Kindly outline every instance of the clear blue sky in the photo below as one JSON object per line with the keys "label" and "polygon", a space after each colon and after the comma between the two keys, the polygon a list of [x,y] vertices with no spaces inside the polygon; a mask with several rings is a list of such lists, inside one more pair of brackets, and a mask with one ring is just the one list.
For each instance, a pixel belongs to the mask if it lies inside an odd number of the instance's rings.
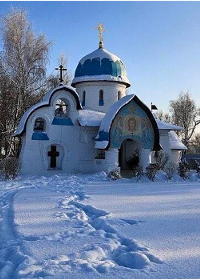
{"label": "clear blue sky", "polygon": [[126,65],[129,79],[132,85],[129,92],[137,95],[144,102],[149,105],[151,101],[161,109],[167,110],[169,100],[177,98],[181,90],[185,91],[189,90],[192,96],[196,101],[198,106],[200,106],[200,2],[0,2],[0,17],[8,12],[11,6],[25,8],[28,12],[29,18],[33,25],[36,33],[45,33],[48,39],[53,42],[53,46],[51,50],[51,62],[49,68],[50,73],[57,64],[57,58],[62,51],[68,54],[69,60],[68,67],[72,74],[73,74],[79,60],[85,55],[95,50],[98,46],[98,40],[97,33],[94,29],[101,20],[106,28],[104,35],[104,45],[106,49],[120,57]]}

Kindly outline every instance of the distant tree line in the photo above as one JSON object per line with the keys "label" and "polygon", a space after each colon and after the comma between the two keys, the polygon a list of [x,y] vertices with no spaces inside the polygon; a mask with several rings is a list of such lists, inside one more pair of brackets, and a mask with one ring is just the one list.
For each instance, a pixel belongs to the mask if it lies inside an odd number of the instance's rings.
{"label": "distant tree line", "polygon": [[[49,53],[51,45],[44,34],[37,35],[34,33],[32,24],[28,20],[26,11],[19,9],[11,9],[10,12],[0,19],[0,39],[2,43],[2,47],[0,50],[0,158],[5,158],[9,156],[18,156],[21,144],[19,139],[15,139],[11,137],[17,127],[22,116],[27,109],[41,99],[46,91],[54,87],[59,83],[57,75],[51,75],[47,76],[47,67],[49,60]],[[69,83],[69,76],[67,72],[65,76],[65,83]],[[62,63],[66,62],[62,56]]]}
{"label": "distant tree line", "polygon": [[181,92],[179,96],[176,100],[171,100],[170,103],[169,108],[169,112],[165,113],[161,110],[156,113],[157,117],[161,120],[175,124],[184,128],[184,130],[178,132],[178,133],[181,138],[183,142],[188,148],[188,152],[196,153],[200,153],[200,133],[195,133],[197,129],[198,125],[200,128],[200,109],[192,98],[189,92]]}

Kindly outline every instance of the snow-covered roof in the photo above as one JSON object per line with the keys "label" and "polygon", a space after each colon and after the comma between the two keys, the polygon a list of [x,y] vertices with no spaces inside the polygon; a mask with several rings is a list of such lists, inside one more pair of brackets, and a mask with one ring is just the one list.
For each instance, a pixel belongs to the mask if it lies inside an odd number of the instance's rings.
{"label": "snow-covered roof", "polygon": [[47,92],[47,94],[43,97],[42,101],[39,102],[34,105],[27,110],[22,117],[19,124],[17,129],[13,135],[11,136],[19,136],[24,132],[27,121],[30,115],[36,110],[42,107],[51,105],[50,104],[50,101],[53,94],[59,90],[63,90],[63,89],[71,92],[74,96],[76,100],[77,104],[77,109],[82,109],[82,107],[80,103],[79,97],[77,93],[73,87],[60,84],[59,86]]}
{"label": "snow-covered roof", "polygon": [[178,130],[176,131],[181,130],[185,129],[184,128],[176,125],[174,125],[170,123],[168,123],[164,121],[158,120],[160,119],[155,118],[156,121],[158,126],[159,130]]}
{"label": "snow-covered roof", "polygon": [[106,114],[102,112],[96,111],[89,109],[84,109],[79,111],[79,115],[78,119],[81,126],[100,126],[101,122],[105,115]]}
{"label": "snow-covered roof", "polygon": [[156,150],[160,150],[161,147],[159,143],[159,136],[158,127],[154,118],[151,112],[147,106],[143,103],[141,101],[137,96],[132,94],[133,95],[128,95],[122,98],[116,102],[110,107],[102,121],[99,130],[98,134],[96,138],[95,148],[101,149],[105,149],[108,147],[109,143],[109,134],[110,130],[113,120],[121,108],[122,108],[133,100],[145,111],[149,118],[152,124],[154,130],[155,136],[153,149]]}
{"label": "snow-covered roof", "polygon": [[111,53],[104,48],[99,48],[97,49],[91,53],[83,57],[80,61],[81,65],[82,64],[87,60],[89,59],[92,60],[94,58],[100,58],[100,60],[104,58],[106,58],[115,62],[116,61],[122,60],[114,54]]}
{"label": "snow-covered roof", "polygon": [[187,147],[183,144],[178,136],[175,132],[176,131],[171,131],[167,134],[169,135],[170,145],[171,150],[187,150]]}
{"label": "snow-covered roof", "polygon": [[121,59],[115,55],[109,52],[103,48],[98,48],[98,49],[89,54],[85,56],[80,60],[78,65],[75,71],[74,80],[73,78],[72,85],[74,86],[78,83],[82,82],[95,81],[113,81],[122,83],[129,87],[130,85],[129,79],[128,79],[125,65]]}

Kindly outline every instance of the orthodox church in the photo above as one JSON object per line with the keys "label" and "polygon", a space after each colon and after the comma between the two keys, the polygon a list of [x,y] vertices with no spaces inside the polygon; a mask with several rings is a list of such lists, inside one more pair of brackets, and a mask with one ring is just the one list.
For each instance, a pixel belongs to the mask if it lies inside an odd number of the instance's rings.
{"label": "orthodox church", "polygon": [[[26,111],[22,118],[14,137],[22,137],[22,147],[20,157],[20,168],[21,174],[36,175],[60,173],[90,173],[102,171],[108,172],[115,169],[125,170],[132,169],[139,165],[144,169],[151,163],[155,163],[157,154],[161,150],[167,153],[171,162],[178,166],[182,152],[186,148],[175,133],[183,128],[156,119],[149,108],[135,95],[126,93],[127,89],[131,86],[126,72],[126,67],[120,58],[106,50],[103,46],[102,33],[103,29],[100,23],[98,27],[100,40],[98,49],[83,57],[78,63],[71,86],[61,84],[47,93],[41,102],[37,103]],[[62,64],[60,70],[62,74]]]}

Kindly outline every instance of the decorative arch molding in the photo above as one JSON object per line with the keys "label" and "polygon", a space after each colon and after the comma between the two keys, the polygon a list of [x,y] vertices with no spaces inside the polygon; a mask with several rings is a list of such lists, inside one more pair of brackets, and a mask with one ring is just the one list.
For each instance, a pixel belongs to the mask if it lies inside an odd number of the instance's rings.
{"label": "decorative arch molding", "polygon": [[130,141],[128,140],[135,142],[140,149],[144,148],[143,147],[143,145],[139,139],[135,137],[132,137],[132,138],[128,136],[129,137],[124,137],[126,138],[122,139],[119,145],[119,149],[120,148],[123,142],[127,140]]}
{"label": "decorative arch molding", "polygon": [[69,102],[69,111],[75,111],[76,109],[76,102],[72,95],[71,94],[67,94],[64,92],[56,92],[58,93],[54,94],[51,100],[51,106],[52,106],[54,110],[57,102],[57,100],[61,99],[61,100]]}
{"label": "decorative arch molding", "polygon": [[[31,125],[32,135],[31,139],[34,140],[49,140],[48,133],[49,135],[49,128],[50,120],[48,116],[45,114],[40,113],[33,115],[30,121]],[[35,130],[35,123],[37,119],[43,119],[44,121],[44,130],[40,131]]]}
{"label": "decorative arch molding", "polygon": [[44,97],[42,101],[34,105],[25,112],[16,131],[12,136],[15,137],[21,136],[25,130],[26,129],[26,125],[29,118],[34,112],[40,108],[47,107],[51,106],[52,102],[52,99],[57,92],[58,94],[58,91],[65,91],[69,93],[73,96],[75,100],[75,104],[76,104],[74,109],[78,110],[82,110],[82,108],[79,97],[78,93],[76,92],[74,88],[73,88],[69,86],[61,85],[49,91]]}
{"label": "decorative arch molding", "polygon": [[34,126],[35,120],[38,118],[43,118],[48,126],[49,123],[50,125],[50,119],[46,114],[38,113],[36,114],[35,114],[31,117],[30,122],[32,126]]}
{"label": "decorative arch molding", "polygon": [[[114,148],[119,148],[121,143],[124,139],[132,137],[136,138],[143,143],[144,148],[148,148],[150,147],[147,145],[145,146],[145,141],[148,142],[148,136],[151,143],[151,150],[160,150],[161,148],[159,141],[159,132],[157,124],[154,117],[151,112],[149,108],[135,95],[127,95],[121,99],[111,106],[101,123],[98,134],[96,138],[96,143],[95,147],[98,148],[100,146],[105,149]],[[149,128],[153,130],[151,136],[148,131],[143,133],[142,126],[140,122],[140,131],[141,129],[140,137],[134,130],[134,125],[137,125],[137,114],[133,113],[131,118],[131,112],[125,116],[127,117],[123,121],[123,126],[126,121],[126,130],[128,130],[127,125],[129,120],[131,126],[133,126],[133,131],[128,134],[128,132],[122,135],[119,133],[124,132],[124,128],[118,131],[116,127],[115,136],[112,130],[114,122],[117,122],[117,115],[120,123],[119,115],[122,111],[132,103],[136,104],[136,108],[140,108],[141,116],[138,116],[138,120],[144,118],[144,127],[145,125],[145,117],[147,121],[148,120],[150,124]],[[132,125],[130,118],[134,119]],[[120,128],[120,124],[115,125]],[[117,133],[119,136],[118,138]]]}

